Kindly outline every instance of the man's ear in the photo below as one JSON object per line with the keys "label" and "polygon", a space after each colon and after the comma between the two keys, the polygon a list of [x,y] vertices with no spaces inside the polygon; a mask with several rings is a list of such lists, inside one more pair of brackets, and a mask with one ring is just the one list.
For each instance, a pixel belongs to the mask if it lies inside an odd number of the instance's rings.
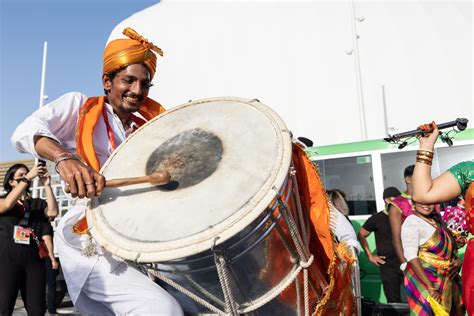
{"label": "man's ear", "polygon": [[103,74],[102,79],[103,87],[105,91],[110,91],[112,83],[112,82],[108,74]]}
{"label": "man's ear", "polygon": [[411,184],[412,182],[412,177],[408,176],[406,178],[405,176],[405,181],[407,184]]}

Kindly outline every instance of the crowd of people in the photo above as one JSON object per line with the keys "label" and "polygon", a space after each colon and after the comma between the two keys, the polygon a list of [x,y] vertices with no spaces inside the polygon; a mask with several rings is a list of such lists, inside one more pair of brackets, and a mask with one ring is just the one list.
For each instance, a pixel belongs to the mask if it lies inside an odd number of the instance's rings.
{"label": "crowd of people", "polygon": [[[405,168],[403,175],[406,187],[402,193],[396,187],[388,187],[383,191],[384,209],[373,215],[365,222],[357,233],[358,239],[369,261],[379,268],[384,293],[388,303],[399,303],[407,301],[412,315],[434,315],[445,311],[449,315],[464,315],[465,306],[470,306],[468,302],[472,298],[468,292],[462,297],[460,272],[461,266],[470,268],[470,263],[465,261],[464,265],[458,254],[458,249],[466,244],[467,231],[465,223],[467,213],[463,211],[465,189],[461,192],[455,189],[452,195],[422,200],[423,204],[413,198],[415,186],[419,195],[420,180],[414,178],[415,169],[420,166],[412,165]],[[348,218],[349,210],[344,192],[334,189],[327,191],[331,214],[331,230],[339,242],[345,242],[359,252],[355,231]],[[472,162],[465,162],[448,170],[458,179],[466,179],[467,175],[459,176],[459,172],[469,170],[472,178]],[[367,239],[371,232],[375,233],[376,248],[371,250]],[[453,198],[456,197],[456,208],[441,203]],[[426,163],[418,159],[417,163]]]}
{"label": "crowd of people", "polygon": [[[411,312],[417,315],[433,315],[435,309],[454,315],[463,315],[464,305],[473,316],[474,284],[474,241],[469,240],[464,262],[457,257],[457,250],[462,241],[457,230],[461,225],[446,225],[436,205],[460,196],[466,200],[467,219],[472,214],[474,162],[470,161],[455,166],[435,180],[431,179],[431,164],[435,142],[439,132],[436,127],[428,137],[421,137],[415,165],[407,167],[404,172],[406,187],[402,193],[394,187],[385,188],[383,195],[386,208],[368,219],[358,233],[358,239],[370,262],[379,267],[385,294],[389,302],[401,302],[400,287],[403,283]],[[105,186],[105,179],[99,172],[100,168],[121,142],[143,124],[165,110],[161,105],[147,96],[156,70],[157,56],[162,50],[129,28],[123,33],[129,38],[113,40],[105,48],[102,80],[105,96],[89,98],[79,92],[68,93],[29,116],[15,131],[12,140],[17,149],[54,162],[58,172],[68,185],[72,197],[84,198],[99,195]],[[45,167],[37,164],[31,171],[24,165],[14,165],[7,172],[4,182],[5,195],[0,201],[0,269],[5,276],[0,283],[0,314],[11,315],[19,290],[29,315],[43,315],[46,308],[46,277],[52,289],[58,263],[53,253],[52,230],[49,221],[58,215],[58,207],[51,188],[50,178]],[[78,310],[87,314],[152,314],[183,315],[182,309],[172,296],[129,263],[119,259],[95,243],[89,233],[85,214],[87,206],[83,199],[78,199],[57,227],[55,240],[71,299]],[[338,241],[345,242],[359,253],[359,242],[348,218],[348,206],[343,192],[330,189],[327,193],[330,203],[331,229]],[[46,200],[31,198],[28,193],[29,185],[35,177],[39,178],[45,188]],[[377,251],[369,249],[367,238],[374,231]],[[55,314],[53,297],[48,295],[48,311]],[[474,233],[474,220],[468,228]],[[461,283],[459,273],[461,266],[463,270]]]}
{"label": "crowd of people", "polygon": [[[462,162],[452,167],[436,179],[431,179],[431,166],[434,155],[434,147],[439,131],[434,123],[428,127],[420,127],[429,130],[428,136],[420,137],[420,148],[417,153],[415,165],[407,166],[403,175],[406,185],[405,192],[400,192],[397,188],[389,187],[384,190],[383,196],[385,204],[384,210],[373,215],[363,224],[358,233],[358,239],[370,262],[379,267],[384,293],[389,303],[398,303],[405,300],[401,298],[405,295],[412,315],[464,315],[466,310],[469,316],[473,315],[474,285],[472,266],[474,260],[472,239],[467,241],[468,233],[474,233],[473,212],[472,208],[473,196],[474,161]],[[367,238],[373,231],[375,235],[376,249],[370,249]],[[468,243],[463,261],[457,251]],[[459,275],[462,267],[462,281]]]}
{"label": "crowd of people", "polygon": [[[53,230],[50,223],[58,214],[58,205],[51,187],[51,178],[44,165],[40,164],[35,165],[31,171],[25,164],[14,164],[7,171],[4,178],[3,187],[6,194],[0,198],[0,269],[2,273],[2,282],[0,282],[0,315],[12,315],[17,297],[19,291],[29,315],[43,315],[47,305],[48,313],[56,314],[55,286],[56,272],[58,268],[58,262],[53,251]],[[31,197],[29,191],[30,184],[34,178],[39,178],[46,195],[46,200]]]}
{"label": "crowd of people", "polygon": [[[384,293],[388,303],[407,302],[412,315],[464,315],[466,310],[469,316],[473,315],[474,286],[472,264],[474,259],[472,239],[467,241],[469,232],[474,234],[474,225],[472,218],[474,164],[472,160],[459,163],[434,180],[431,179],[431,166],[434,155],[434,144],[439,132],[433,123],[431,135],[420,138],[420,148],[417,153],[416,164],[406,167],[403,174],[406,187],[402,193],[396,187],[386,187],[383,193],[384,209],[370,217],[362,226],[356,235],[369,261],[379,268]],[[358,251],[354,230],[346,218],[349,212],[344,192],[335,189],[327,191],[331,214],[331,230],[339,242],[345,242]],[[375,234],[376,249],[370,249],[367,239],[372,232]],[[458,250],[468,244],[463,261],[458,254]],[[462,281],[460,274],[462,267]]]}

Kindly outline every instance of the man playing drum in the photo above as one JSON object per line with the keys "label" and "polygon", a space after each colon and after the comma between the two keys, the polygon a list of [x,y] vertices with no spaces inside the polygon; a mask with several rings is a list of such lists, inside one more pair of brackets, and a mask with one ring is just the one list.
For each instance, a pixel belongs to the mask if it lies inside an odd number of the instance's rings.
{"label": "man playing drum", "polygon": [[[161,105],[147,97],[156,68],[156,52],[162,56],[161,50],[128,27],[124,32],[130,39],[118,39],[110,42],[105,49],[102,80],[105,96],[88,98],[84,95],[76,92],[68,93],[35,112],[18,126],[12,137],[12,141],[19,152],[28,152],[39,158],[45,158],[55,162],[57,171],[68,184],[72,197],[89,198],[101,194],[105,184],[105,178],[98,173],[101,166],[121,142],[147,120],[163,112]],[[128,313],[139,314],[182,315],[182,309],[174,298],[136,269],[95,244],[88,231],[85,215],[88,200],[84,199],[75,201],[73,206],[62,219],[56,231],[56,243],[70,296],[76,307],[83,313],[100,314],[123,314]]]}

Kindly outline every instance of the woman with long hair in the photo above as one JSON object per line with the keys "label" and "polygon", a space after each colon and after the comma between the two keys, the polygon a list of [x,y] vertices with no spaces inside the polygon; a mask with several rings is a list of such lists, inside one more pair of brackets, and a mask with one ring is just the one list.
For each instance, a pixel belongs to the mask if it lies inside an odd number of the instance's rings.
{"label": "woman with long hair", "polygon": [[[413,215],[408,216],[402,225],[401,234],[404,255],[408,263],[404,272],[405,276],[404,280],[407,298],[410,309],[411,315],[437,315],[437,310],[444,310],[447,315],[465,315],[461,301],[461,296],[459,270],[462,261],[456,257],[457,247],[456,241],[432,205],[426,205],[413,202]],[[451,269],[454,265],[458,269]]]}
{"label": "woman with long hair", "polygon": [[[2,274],[2,279],[0,283],[0,315],[12,315],[19,289],[29,315],[44,315],[45,309],[45,271],[43,262],[40,256],[38,243],[43,234],[44,226],[44,218],[55,217],[58,213],[58,206],[51,188],[49,174],[44,166],[37,165],[31,171],[25,164],[15,164],[8,169],[3,182],[3,186],[6,193],[0,200],[0,270]],[[46,201],[38,198],[31,198],[29,194],[30,182],[38,176],[44,186],[47,199]]]}

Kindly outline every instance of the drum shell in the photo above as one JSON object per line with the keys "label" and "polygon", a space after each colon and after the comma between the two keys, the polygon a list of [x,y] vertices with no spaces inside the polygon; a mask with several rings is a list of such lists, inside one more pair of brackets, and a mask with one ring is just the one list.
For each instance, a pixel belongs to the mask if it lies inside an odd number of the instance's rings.
{"label": "drum shell", "polygon": [[[214,252],[221,254],[226,258],[230,284],[236,301],[240,307],[249,305],[268,293],[297,268],[298,264],[297,251],[288,231],[286,222],[277,207],[278,203],[274,201],[258,218],[239,233],[214,249],[181,259],[153,264],[153,268],[163,273],[182,286],[219,308],[225,310],[224,296],[221,287],[214,258]],[[286,296],[281,294],[257,310],[259,314],[277,314],[296,315],[303,305],[302,296],[303,291],[302,280],[297,279],[291,283],[292,290],[302,295],[284,297]],[[187,313],[206,313],[211,312],[164,283],[158,283],[173,294]],[[286,186],[284,199],[292,216],[296,218],[295,202],[291,190],[291,181],[285,181]],[[324,279],[317,280],[313,278],[310,282],[314,297],[319,299],[326,284]]]}

